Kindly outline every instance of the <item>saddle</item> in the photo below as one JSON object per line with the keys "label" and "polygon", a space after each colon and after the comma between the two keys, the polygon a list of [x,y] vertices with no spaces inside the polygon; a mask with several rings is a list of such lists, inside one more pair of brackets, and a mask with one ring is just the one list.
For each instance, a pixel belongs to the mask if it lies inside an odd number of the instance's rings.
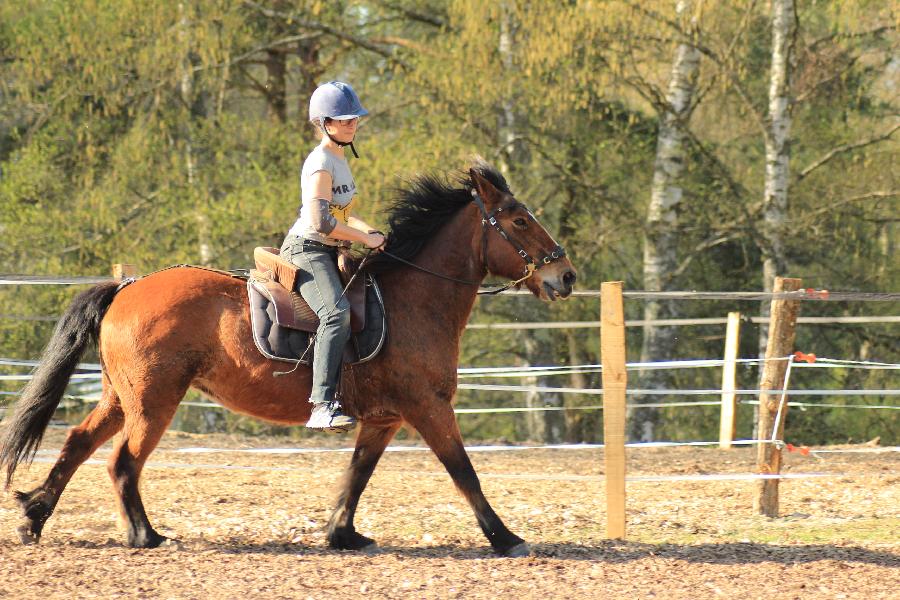
{"label": "saddle", "polygon": [[[281,257],[279,249],[268,247],[258,247],[253,251],[256,268],[249,273],[253,279],[266,289],[275,307],[275,321],[280,326],[312,333],[316,333],[319,323],[319,319],[300,294],[295,291],[300,269],[296,265]],[[345,294],[351,306],[351,331],[355,333],[362,331],[365,325],[365,280],[357,277]],[[350,282],[359,266],[358,262],[341,253],[338,258],[338,265],[342,283],[345,287]]]}
{"label": "saddle", "polygon": [[[313,347],[320,319],[296,290],[300,268],[281,257],[278,248],[258,247],[254,251],[255,269],[251,269],[248,281],[248,291],[254,340],[259,350],[270,359],[311,364],[313,359]],[[382,347],[386,334],[386,321],[382,296],[375,280],[369,273],[353,279],[360,262],[340,253],[338,263],[342,284],[353,281],[345,294],[351,306],[351,338],[344,353],[344,362],[354,364],[372,359]]]}

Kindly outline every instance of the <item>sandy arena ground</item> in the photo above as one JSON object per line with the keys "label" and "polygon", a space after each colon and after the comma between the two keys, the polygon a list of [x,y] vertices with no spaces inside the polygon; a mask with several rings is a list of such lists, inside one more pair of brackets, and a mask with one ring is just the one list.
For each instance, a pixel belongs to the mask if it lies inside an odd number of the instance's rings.
{"label": "sandy arena ground", "polygon": [[[350,454],[342,452],[287,454],[237,452],[242,449],[314,445],[285,440],[168,433],[143,474],[143,498],[151,520],[160,532],[179,541],[155,550],[126,549],[104,460],[108,445],[76,474],[46,527],[40,546],[21,547],[14,531],[21,516],[9,493],[0,497],[0,598],[33,599],[89,597],[218,598],[583,598],[883,598],[900,598],[900,453],[868,447],[845,447],[855,453],[787,454],[785,473],[815,473],[827,476],[781,481],[781,518],[771,519],[752,515],[752,480],[630,481],[628,487],[628,541],[606,541],[601,450],[537,450],[470,453],[488,499],[510,528],[533,545],[533,556],[519,559],[494,558],[468,507],[430,451],[386,453],[362,499],[356,521],[358,530],[380,542],[377,555],[332,551],[326,547],[323,533],[337,482]],[[673,448],[629,450],[629,477],[752,473],[755,453],[750,449]],[[29,489],[42,480],[62,442],[64,431],[49,431],[36,464],[18,474],[14,489]],[[225,449],[215,453],[183,452],[198,447]],[[331,441],[333,448],[351,443],[348,438]]]}

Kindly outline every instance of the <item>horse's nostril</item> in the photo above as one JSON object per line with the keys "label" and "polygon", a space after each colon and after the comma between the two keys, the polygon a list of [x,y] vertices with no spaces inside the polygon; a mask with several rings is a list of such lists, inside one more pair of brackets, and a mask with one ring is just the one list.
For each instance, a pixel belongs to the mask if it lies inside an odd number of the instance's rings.
{"label": "horse's nostril", "polygon": [[570,270],[566,272],[563,276],[563,282],[566,287],[570,288],[574,285],[576,280],[576,276],[575,272]]}

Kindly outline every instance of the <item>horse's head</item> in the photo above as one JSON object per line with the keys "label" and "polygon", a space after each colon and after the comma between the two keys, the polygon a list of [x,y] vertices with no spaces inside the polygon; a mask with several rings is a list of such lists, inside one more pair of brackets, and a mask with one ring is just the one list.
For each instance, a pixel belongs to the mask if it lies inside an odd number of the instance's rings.
{"label": "horse's head", "polygon": [[483,260],[490,273],[521,282],[536,296],[546,301],[554,301],[558,298],[566,298],[571,294],[576,280],[576,271],[562,248],[529,210],[509,193],[500,190],[475,169],[470,169],[469,173],[474,187],[472,191],[476,204],[480,204],[483,220]]}

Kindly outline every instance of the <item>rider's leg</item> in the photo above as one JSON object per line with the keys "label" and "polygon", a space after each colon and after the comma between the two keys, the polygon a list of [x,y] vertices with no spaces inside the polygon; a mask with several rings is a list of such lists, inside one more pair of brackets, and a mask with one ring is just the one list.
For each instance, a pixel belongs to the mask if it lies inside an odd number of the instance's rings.
{"label": "rider's leg", "polygon": [[350,335],[350,308],[348,299],[342,294],[343,288],[338,271],[335,251],[318,247],[310,248],[299,241],[286,247],[285,256],[302,269],[298,283],[298,290],[320,319],[314,350],[312,387],[309,401],[314,404],[313,412],[307,426],[312,428],[345,431],[355,426],[355,419],[342,413],[336,394],[336,390],[342,364],[343,351]]}

